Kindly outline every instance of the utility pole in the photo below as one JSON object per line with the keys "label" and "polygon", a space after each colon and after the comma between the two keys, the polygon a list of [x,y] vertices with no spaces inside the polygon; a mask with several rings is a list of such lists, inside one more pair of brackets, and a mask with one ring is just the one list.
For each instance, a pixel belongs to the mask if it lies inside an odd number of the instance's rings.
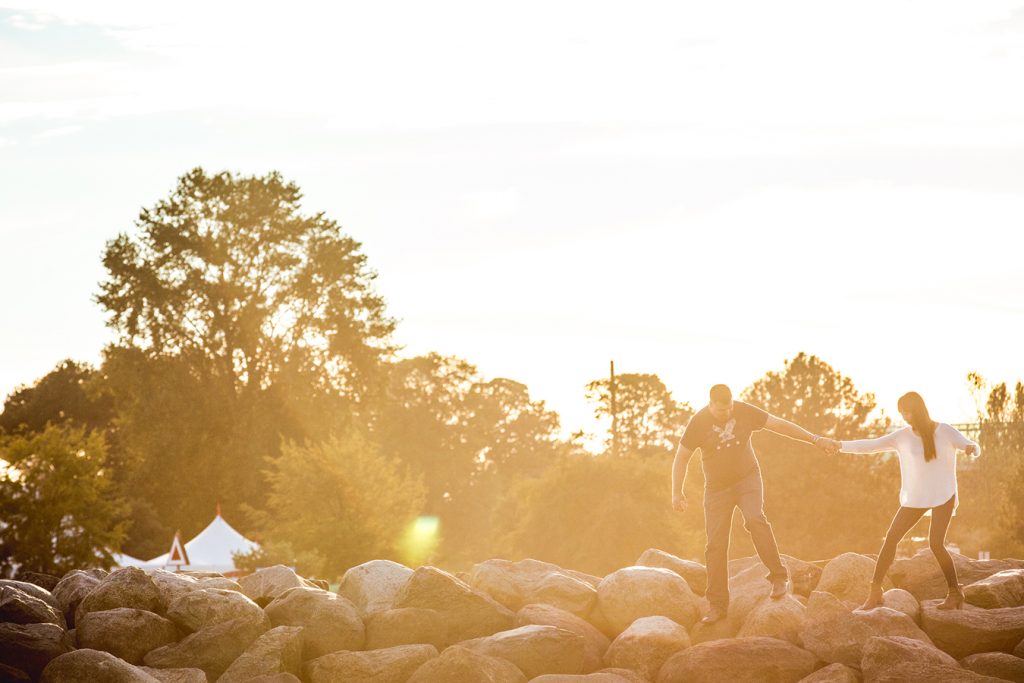
{"label": "utility pole", "polygon": [[612,440],[612,453],[613,457],[618,457],[617,411],[615,377],[615,371],[614,360],[610,360],[610,397],[612,424],[611,428]]}

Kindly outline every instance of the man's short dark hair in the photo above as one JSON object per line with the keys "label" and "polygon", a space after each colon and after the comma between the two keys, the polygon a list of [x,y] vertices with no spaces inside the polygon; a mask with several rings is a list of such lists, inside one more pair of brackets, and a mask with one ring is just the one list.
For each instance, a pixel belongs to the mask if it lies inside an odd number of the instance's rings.
{"label": "man's short dark hair", "polygon": [[732,401],[732,393],[728,386],[724,384],[715,384],[710,391],[710,401],[716,403],[727,403]]}

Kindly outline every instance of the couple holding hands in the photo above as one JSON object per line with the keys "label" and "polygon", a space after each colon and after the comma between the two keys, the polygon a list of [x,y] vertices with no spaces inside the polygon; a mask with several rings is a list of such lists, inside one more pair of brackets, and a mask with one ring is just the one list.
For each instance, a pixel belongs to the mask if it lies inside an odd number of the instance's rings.
{"label": "couple holding hands", "polygon": [[709,625],[726,617],[729,601],[728,555],[733,511],[738,506],[757,553],[768,570],[772,599],[782,598],[789,590],[789,577],[763,509],[763,488],[760,470],[751,443],[752,432],[764,429],[814,445],[827,454],[897,452],[901,474],[900,506],[893,519],[877,558],[868,598],[859,609],[867,610],[882,606],[882,582],[895,556],[897,544],[925,513],[931,511],[929,545],[947,581],[950,591],[939,609],[960,609],[964,598],[953,561],[943,542],[957,504],[956,451],[978,456],[981,448],[948,424],[933,422],[920,395],[912,391],[899,398],[898,409],[908,426],[875,439],[838,441],[815,435],[792,423],[744,402],[734,401],[729,387],[719,384],[711,388],[709,404],[694,415],[681,438],[672,467],[673,508],[681,512],[687,508],[684,486],[688,462],[694,451],[700,449],[705,480],[704,509],[707,539],[706,558],[708,612],[701,621]]}

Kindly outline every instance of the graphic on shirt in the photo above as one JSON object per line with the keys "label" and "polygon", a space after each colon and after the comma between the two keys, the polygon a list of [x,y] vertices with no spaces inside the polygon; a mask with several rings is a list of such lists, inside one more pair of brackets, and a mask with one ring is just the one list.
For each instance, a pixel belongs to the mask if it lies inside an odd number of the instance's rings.
{"label": "graphic on shirt", "polygon": [[739,443],[739,439],[734,433],[736,422],[735,418],[728,421],[722,428],[717,425],[712,425],[713,433],[718,436],[718,442],[716,446],[716,451],[731,447]]}

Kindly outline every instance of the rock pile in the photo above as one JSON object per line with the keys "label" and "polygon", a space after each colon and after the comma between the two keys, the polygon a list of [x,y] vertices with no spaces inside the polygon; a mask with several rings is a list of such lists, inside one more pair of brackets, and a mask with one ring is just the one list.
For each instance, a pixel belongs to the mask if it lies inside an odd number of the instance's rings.
{"label": "rock pile", "polygon": [[794,593],[771,601],[764,567],[753,557],[730,563],[732,601],[727,618],[710,626],[699,623],[706,579],[701,565],[652,548],[633,565],[599,578],[535,560],[487,560],[458,577],[429,565],[413,569],[388,561],[372,561],[347,571],[336,594],[280,565],[234,581],[223,576],[134,569],[72,571],[60,578],[36,574],[0,581],[0,681],[41,681],[47,683],[215,683],[478,683],[631,683],[911,681],[1024,681],[1024,560],[976,561],[955,555],[968,603],[961,611],[937,610],[946,587],[929,551],[894,563],[884,606],[864,613],[854,609],[863,598],[873,564],[869,557],[848,552],[824,563],[784,557],[793,578]]}

